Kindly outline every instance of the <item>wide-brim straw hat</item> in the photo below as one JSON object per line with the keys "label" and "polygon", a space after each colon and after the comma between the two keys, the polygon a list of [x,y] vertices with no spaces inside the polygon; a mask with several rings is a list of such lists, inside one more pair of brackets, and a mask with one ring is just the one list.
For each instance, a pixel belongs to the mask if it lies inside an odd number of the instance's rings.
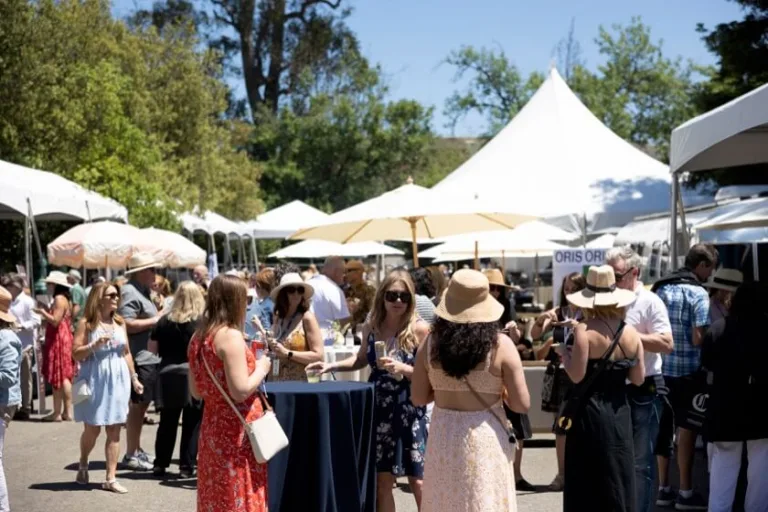
{"label": "wide-brim straw hat", "polygon": [[482,271],[483,275],[488,279],[490,285],[501,286],[507,288],[512,288],[512,286],[506,284],[503,276],[500,270],[495,268],[493,269],[486,269]]}
{"label": "wide-brim straw hat", "polygon": [[279,294],[282,289],[288,286],[303,286],[304,290],[304,299],[307,300],[311,298],[314,294],[314,289],[312,285],[304,281],[298,273],[287,273],[282,277],[278,286],[273,289],[270,295],[273,301],[276,301]]}
{"label": "wide-brim straw hat", "polygon": [[13,299],[11,293],[4,287],[0,286],[0,320],[13,324],[17,323],[16,317],[10,311],[10,307]]}
{"label": "wide-brim straw hat", "polygon": [[737,270],[726,268],[721,268],[716,270],[714,274],[710,278],[704,285],[709,288],[720,289],[732,292],[735,292],[743,283],[743,273]]}
{"label": "wide-brim straw hat", "polygon": [[51,271],[44,281],[45,283],[71,288],[72,284],[69,283],[67,279],[67,274],[60,271]]}
{"label": "wide-brim straw hat", "polygon": [[489,280],[480,272],[473,270],[463,269],[454,273],[435,311],[436,315],[451,322],[460,324],[477,323],[488,323],[498,321],[502,315],[505,307],[489,294]]}
{"label": "wide-brim straw hat", "polygon": [[163,265],[155,259],[151,254],[143,253],[136,253],[130,259],[128,265],[128,270],[126,270],[125,275],[129,275],[150,268],[157,268]]}
{"label": "wide-brim straw hat", "polygon": [[601,266],[591,266],[588,271],[586,288],[580,291],[567,296],[568,302],[580,308],[591,309],[597,306],[611,306],[619,308],[625,307],[633,303],[636,299],[636,295],[633,291],[621,289],[616,287],[614,269],[608,265]]}

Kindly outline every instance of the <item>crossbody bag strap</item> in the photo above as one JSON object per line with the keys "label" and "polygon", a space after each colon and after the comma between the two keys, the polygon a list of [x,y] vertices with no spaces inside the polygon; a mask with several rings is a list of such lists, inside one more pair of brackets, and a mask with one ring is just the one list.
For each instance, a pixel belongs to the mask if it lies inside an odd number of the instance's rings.
{"label": "crossbody bag strap", "polygon": [[578,387],[576,392],[573,396],[573,398],[580,398],[588,392],[591,386],[607,365],[609,358],[615,350],[618,345],[621,335],[626,324],[623,320],[615,334],[611,344],[598,362],[595,370],[583,383],[583,385]]}
{"label": "crossbody bag strap", "polygon": [[[201,347],[200,354],[200,358],[202,359],[207,372],[214,384],[225,400],[230,406],[240,420],[243,425],[247,426],[247,422],[234,403],[231,398],[218,381],[212,371],[203,353]],[[265,393],[260,390],[256,391],[262,403],[264,410],[272,412],[272,408],[266,398]]]}
{"label": "crossbody bag strap", "polygon": [[491,411],[500,423],[505,430],[510,436],[514,435],[510,422],[505,417],[501,417],[497,410],[494,409],[492,404],[490,405],[486,402],[480,394],[474,388],[469,382],[469,381],[465,375],[462,380],[468,387],[477,400],[486,408],[485,410]]}

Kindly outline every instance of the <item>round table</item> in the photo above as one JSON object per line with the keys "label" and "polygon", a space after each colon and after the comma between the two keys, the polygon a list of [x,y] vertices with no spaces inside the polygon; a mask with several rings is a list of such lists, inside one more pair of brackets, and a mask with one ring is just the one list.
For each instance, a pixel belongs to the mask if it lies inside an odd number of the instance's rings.
{"label": "round table", "polygon": [[[345,345],[341,346],[328,346],[324,347],[324,359],[326,363],[334,363],[345,359],[358,353],[360,346],[352,346]],[[371,372],[370,366],[366,365],[363,369],[350,372],[334,372],[334,376],[329,373],[322,375],[322,380],[330,381],[331,380],[348,381],[367,382]]]}
{"label": "round table", "polygon": [[372,429],[374,400],[374,388],[372,384],[344,381],[311,383],[291,382],[266,383],[267,398],[273,407],[278,420],[289,440],[289,446],[277,454],[268,464],[269,510],[274,511],[374,511],[376,498],[375,447]]}

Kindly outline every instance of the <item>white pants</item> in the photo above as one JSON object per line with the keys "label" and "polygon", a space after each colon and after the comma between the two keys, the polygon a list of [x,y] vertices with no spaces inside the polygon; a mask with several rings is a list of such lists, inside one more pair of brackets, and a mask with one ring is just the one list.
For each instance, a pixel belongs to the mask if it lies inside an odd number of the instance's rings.
{"label": "white pants", "polygon": [[[741,465],[743,442],[718,442],[711,445],[709,512],[730,512],[734,501],[736,488]],[[745,512],[768,512],[768,439],[747,441],[748,468],[747,475],[748,480],[745,504]]]}

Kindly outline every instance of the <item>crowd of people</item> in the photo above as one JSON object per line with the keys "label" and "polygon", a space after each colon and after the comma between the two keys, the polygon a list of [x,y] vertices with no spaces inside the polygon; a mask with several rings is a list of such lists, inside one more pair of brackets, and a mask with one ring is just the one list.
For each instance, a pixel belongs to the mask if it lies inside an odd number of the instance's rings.
{"label": "crowd of people", "polygon": [[[0,289],[0,511],[10,511],[2,463],[3,439],[10,420],[28,420],[32,411],[32,351],[39,328],[46,326],[40,370],[53,389],[54,409],[43,421],[82,421],[77,483],[89,484],[89,458],[103,427],[105,434],[106,475],[101,488],[116,493],[128,492],[116,478],[117,465],[167,479],[181,418],[179,477],[197,477],[198,511],[256,512],[267,509],[267,465],[256,462],[242,424],[260,418],[268,407],[260,386],[267,380],[307,380],[307,372],[344,372],[369,367],[375,390],[373,433],[377,479],[376,510],[394,512],[394,479],[406,476],[420,511],[516,511],[516,491],[534,488],[522,475],[522,442],[531,436],[527,415],[531,401],[523,370],[523,359],[548,360],[541,409],[553,413],[558,471],[549,489],[564,492],[564,510],[651,511],[655,504],[683,510],[732,510],[744,449],[749,460],[745,511],[765,510],[768,499],[768,431],[755,406],[768,390],[764,373],[759,371],[767,349],[758,336],[768,316],[765,287],[743,281],[738,270],[719,268],[715,248],[700,243],[690,249],[683,268],[646,287],[640,280],[642,260],[629,246],[608,250],[605,265],[565,277],[557,306],[528,323],[518,321],[501,271],[459,269],[448,280],[439,269],[393,269],[376,288],[367,281],[362,263],[329,257],[319,272],[284,263],[249,275],[233,271],[210,279],[206,267],[194,268],[191,279],[174,285],[156,271],[159,266],[149,255],[135,254],[124,276],[112,281],[98,279],[84,291],[79,272],[51,272],[47,279],[51,301],[45,304],[30,298],[22,275],[4,275]],[[703,434],[709,453],[711,482],[708,501],[693,489],[692,470],[697,436]],[[323,354],[338,329],[359,333],[357,355],[329,364]],[[160,413],[153,456],[141,446],[141,434],[151,402]],[[676,492],[669,486],[669,467],[675,445],[681,484]],[[707,412],[690,404],[709,392]],[[120,434],[126,426],[126,451],[120,463]]]}

